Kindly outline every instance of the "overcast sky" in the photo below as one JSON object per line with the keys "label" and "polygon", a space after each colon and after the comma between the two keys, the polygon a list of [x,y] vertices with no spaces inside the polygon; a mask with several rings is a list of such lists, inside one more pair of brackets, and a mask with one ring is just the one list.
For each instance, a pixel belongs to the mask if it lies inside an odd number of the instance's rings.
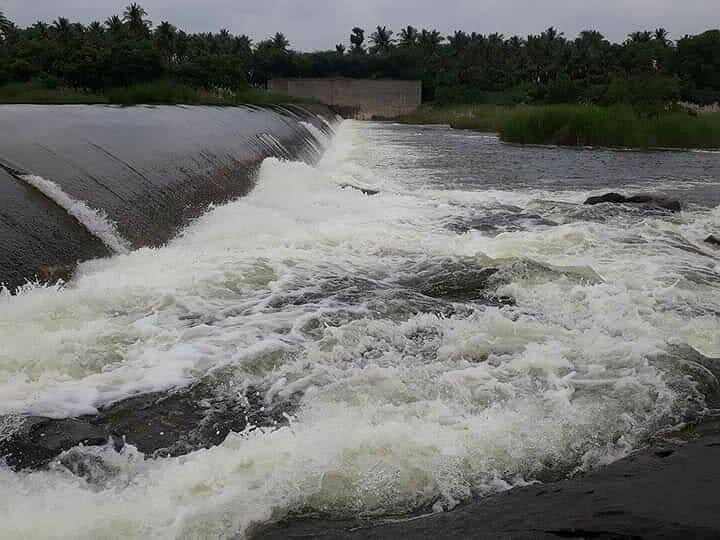
{"label": "overcast sky", "polygon": [[[330,49],[338,42],[347,42],[350,29],[357,25],[369,31],[378,25],[386,25],[397,31],[405,25],[438,29],[445,35],[457,29],[482,33],[500,32],[506,35],[536,33],[551,25],[573,37],[582,29],[596,28],[613,40],[620,41],[631,31],[666,27],[674,38],[720,26],[720,0],[141,0],[140,4],[147,10],[154,25],[166,19],[187,31],[196,32],[216,31],[224,27],[237,34],[244,33],[256,40],[263,39],[277,31],[286,33],[294,49],[305,50]],[[129,0],[0,0],[0,7],[10,19],[24,27],[38,20],[50,21],[60,16],[84,22],[103,21],[112,14],[121,12]]]}

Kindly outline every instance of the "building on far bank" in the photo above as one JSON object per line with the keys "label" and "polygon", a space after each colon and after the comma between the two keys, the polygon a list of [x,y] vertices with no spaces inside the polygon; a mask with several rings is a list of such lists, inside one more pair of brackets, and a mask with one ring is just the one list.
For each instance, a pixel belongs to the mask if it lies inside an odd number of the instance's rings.
{"label": "building on far bank", "polygon": [[334,107],[345,117],[367,120],[374,118],[391,118],[414,111],[421,105],[422,89],[421,81],[411,80],[386,80],[337,78],[275,79],[268,81],[268,91],[295,97],[312,98],[320,102]]}

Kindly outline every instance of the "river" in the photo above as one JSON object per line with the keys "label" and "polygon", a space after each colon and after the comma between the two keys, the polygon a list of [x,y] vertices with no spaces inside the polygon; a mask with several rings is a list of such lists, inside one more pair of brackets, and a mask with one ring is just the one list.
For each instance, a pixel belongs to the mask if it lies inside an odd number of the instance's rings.
{"label": "river", "polygon": [[[720,154],[709,152],[646,152],[505,145],[492,135],[430,127],[344,121],[332,139],[315,134],[327,151],[316,166],[270,158],[262,163],[255,189],[247,196],[209,210],[164,247],[138,249],[83,264],[65,286],[27,286],[18,295],[0,294],[0,439],[9,437],[26,415],[61,419],[97,415],[111,405],[141,395],[180,395],[193,387],[192,404],[199,424],[144,453],[131,443],[75,447],[39,470],[21,471],[0,464],[0,536],[5,538],[231,538],[248,534],[254,526],[294,515],[315,515],[332,518],[394,516],[449,510],[464,502],[527,483],[559,479],[613,462],[670,429],[706,412],[717,382],[703,361],[720,355],[720,252],[702,240],[720,232]],[[658,192],[684,202],[678,214],[640,206],[582,205],[586,197],[609,191]],[[244,410],[243,427],[208,443],[203,415],[222,433],[217,420]]]}

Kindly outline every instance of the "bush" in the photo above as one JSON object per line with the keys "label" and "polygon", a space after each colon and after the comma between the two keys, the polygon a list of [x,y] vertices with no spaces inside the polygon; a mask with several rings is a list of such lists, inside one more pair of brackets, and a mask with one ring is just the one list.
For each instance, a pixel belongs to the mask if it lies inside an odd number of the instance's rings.
{"label": "bush", "polygon": [[28,62],[22,59],[17,59],[10,63],[8,67],[8,73],[11,81],[22,82],[26,82],[30,80],[36,72],[35,68]]}
{"label": "bush", "polygon": [[60,79],[54,75],[46,73],[42,73],[38,78],[38,80],[44,89],[53,90],[57,89],[60,85]]}
{"label": "bush", "polygon": [[630,107],[566,106],[523,107],[507,113],[500,123],[500,136],[503,141],[524,144],[553,144],[573,146],[598,146],[651,148],[655,147],[672,148],[720,148],[720,114],[692,116],[684,113],[664,113],[651,118],[639,114]]}
{"label": "bush", "polygon": [[200,97],[197,91],[189,86],[169,80],[160,81],[134,85],[127,87],[114,89],[108,92],[108,98],[111,103],[125,105],[150,104],[192,104],[200,102]]}

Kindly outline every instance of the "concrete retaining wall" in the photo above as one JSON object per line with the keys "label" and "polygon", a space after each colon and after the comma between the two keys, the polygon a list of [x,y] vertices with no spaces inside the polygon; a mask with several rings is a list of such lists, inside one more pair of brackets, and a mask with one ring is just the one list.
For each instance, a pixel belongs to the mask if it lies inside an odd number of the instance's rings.
{"label": "concrete retaining wall", "polygon": [[421,81],[388,80],[377,80],[333,78],[329,79],[277,79],[268,81],[268,91],[298,97],[312,98],[322,103],[336,107],[343,116],[361,119],[370,119],[374,117],[390,118],[413,111],[420,106],[422,98],[422,88]]}
{"label": "concrete retaining wall", "polygon": [[247,193],[253,185],[255,171],[263,159],[270,156],[312,162],[320,157],[311,133],[302,123],[308,121],[323,131],[328,129],[318,114],[333,122],[335,115],[325,106],[290,107],[172,107],[48,106],[10,105],[0,107],[0,282],[11,290],[29,280],[51,281],[69,277],[77,262],[110,254],[109,248],[51,197],[22,178],[25,174],[36,175],[54,183],[63,194],[107,215],[130,248],[162,245],[191,219],[202,214],[210,203],[222,203]]}

